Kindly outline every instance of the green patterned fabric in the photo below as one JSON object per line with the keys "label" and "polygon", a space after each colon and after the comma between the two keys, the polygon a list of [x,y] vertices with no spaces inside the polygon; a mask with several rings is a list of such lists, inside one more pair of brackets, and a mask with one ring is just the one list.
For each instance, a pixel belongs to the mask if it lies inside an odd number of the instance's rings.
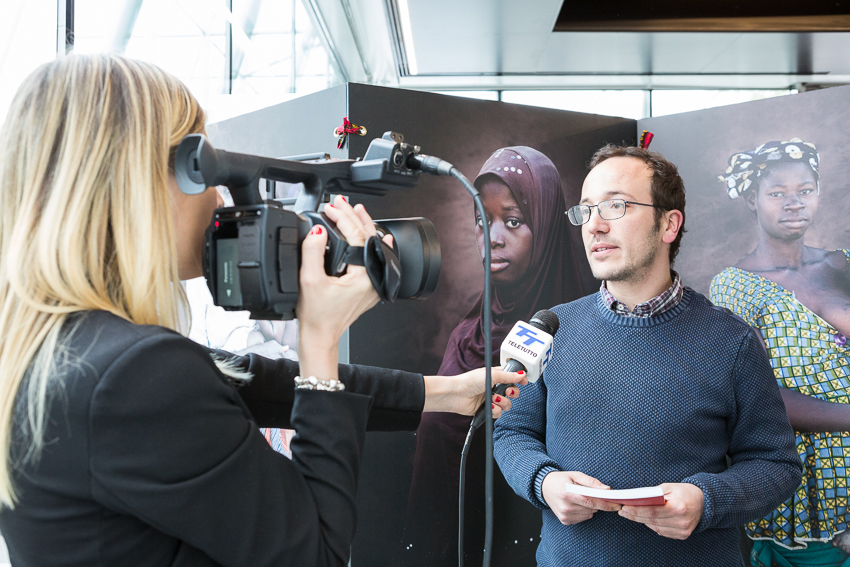
{"label": "green patterned fabric", "polygon": [[[779,386],[832,402],[850,403],[850,345],[842,334],[816,314],[797,301],[793,293],[771,280],[737,268],[727,268],[712,280],[710,291],[711,302],[735,312],[761,333]],[[847,467],[850,463],[850,432],[806,433],[797,432],[796,444],[804,466],[802,483],[794,497],[765,517],[746,525],[748,535],[754,539],[770,539],[788,548],[804,548],[809,541],[829,541],[837,534],[847,529]],[[845,255],[850,259],[850,251],[844,250]]]}
{"label": "green patterned fabric", "polygon": [[812,542],[805,548],[787,549],[769,540],[755,541],[750,557],[750,566],[755,567],[850,567],[850,560],[847,553],[829,543]]}

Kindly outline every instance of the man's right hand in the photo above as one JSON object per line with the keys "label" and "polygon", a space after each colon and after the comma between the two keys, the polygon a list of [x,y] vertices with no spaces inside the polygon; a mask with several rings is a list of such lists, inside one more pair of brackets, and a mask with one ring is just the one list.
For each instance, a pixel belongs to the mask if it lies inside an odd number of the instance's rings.
{"label": "man's right hand", "polygon": [[542,484],[542,494],[544,499],[561,523],[565,525],[572,525],[590,519],[596,511],[617,511],[621,509],[621,505],[603,500],[566,492],[565,488],[566,484],[575,484],[592,488],[605,489],[610,488],[594,478],[578,471],[562,472],[558,471],[547,474]]}

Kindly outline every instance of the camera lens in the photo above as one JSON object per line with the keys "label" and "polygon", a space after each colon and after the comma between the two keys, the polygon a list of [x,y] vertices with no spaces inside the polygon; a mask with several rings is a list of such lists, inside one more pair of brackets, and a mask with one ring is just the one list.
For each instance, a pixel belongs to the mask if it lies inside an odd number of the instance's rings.
{"label": "camera lens", "polygon": [[403,299],[425,299],[433,294],[438,283],[441,266],[441,250],[435,227],[429,220],[421,217],[397,219],[379,220],[374,222],[381,231],[392,234],[397,248],[402,274],[398,298]]}

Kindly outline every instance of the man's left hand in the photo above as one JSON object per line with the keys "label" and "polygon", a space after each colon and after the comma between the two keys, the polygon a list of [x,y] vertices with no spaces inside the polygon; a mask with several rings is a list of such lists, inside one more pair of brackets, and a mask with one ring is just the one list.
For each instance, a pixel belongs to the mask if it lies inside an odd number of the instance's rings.
{"label": "man's left hand", "polygon": [[685,483],[665,483],[661,485],[666,501],[664,506],[625,506],[618,512],[620,516],[646,525],[661,536],[681,540],[688,538],[699,523],[704,509],[704,495],[701,489],[693,484]]}

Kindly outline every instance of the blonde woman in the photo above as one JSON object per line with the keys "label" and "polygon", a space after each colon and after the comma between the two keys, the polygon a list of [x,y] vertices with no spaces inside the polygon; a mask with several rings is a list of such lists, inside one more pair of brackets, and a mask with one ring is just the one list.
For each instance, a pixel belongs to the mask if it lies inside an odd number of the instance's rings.
{"label": "blonde woman", "polygon": [[[14,565],[346,565],[354,529],[354,492],[365,428],[415,429],[421,410],[474,412],[486,396],[481,372],[452,379],[337,365],[337,341],[345,328],[378,300],[363,270],[355,268],[341,278],[327,278],[321,265],[327,235],[317,231],[304,239],[299,306],[301,375],[329,381],[339,378],[349,386],[343,392],[292,388],[297,364],[253,356],[224,360],[175,332],[185,304],[179,280],[200,276],[203,232],[217,203],[215,189],[189,197],[178,190],[171,171],[174,148],[185,134],[204,130],[204,114],[183,84],[154,66],[112,56],[71,56],[38,68],[19,89],[0,134],[0,450],[0,525]],[[327,213],[352,245],[361,245],[375,229],[365,211],[337,200]],[[256,427],[296,427],[292,461],[272,451]],[[494,372],[496,381],[515,382],[516,374]],[[246,384],[235,389],[221,371]],[[495,407],[496,416],[510,406],[504,398]]]}

